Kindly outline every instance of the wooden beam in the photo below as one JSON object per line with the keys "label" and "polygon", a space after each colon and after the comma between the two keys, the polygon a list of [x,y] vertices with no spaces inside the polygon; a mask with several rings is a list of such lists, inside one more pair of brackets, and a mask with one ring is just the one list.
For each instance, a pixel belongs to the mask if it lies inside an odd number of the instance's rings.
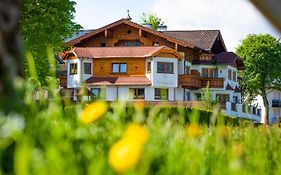
{"label": "wooden beam", "polygon": [[178,45],[179,44],[175,43],[175,50],[178,51]]}
{"label": "wooden beam", "polygon": [[108,35],[108,30],[105,30],[105,37],[109,36]]}
{"label": "wooden beam", "polygon": [[139,27],[139,35],[141,38],[142,34],[142,31]]}

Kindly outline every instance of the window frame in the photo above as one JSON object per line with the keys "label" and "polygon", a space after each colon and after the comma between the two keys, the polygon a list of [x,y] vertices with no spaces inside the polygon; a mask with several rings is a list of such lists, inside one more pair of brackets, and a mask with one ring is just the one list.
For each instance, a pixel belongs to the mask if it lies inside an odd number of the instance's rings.
{"label": "window frame", "polygon": [[[169,89],[167,88],[154,88],[154,99],[157,100],[169,100]],[[162,96],[163,94],[163,91],[166,91],[167,95],[164,99]],[[156,93],[156,91],[158,91],[159,89],[159,92]],[[162,90],[162,94],[161,92]]]}
{"label": "window frame", "polygon": [[[90,92],[91,90],[91,95],[93,98],[94,99],[105,99],[106,97],[106,89],[104,88],[100,88],[94,87],[96,88],[91,88]],[[98,92],[97,96],[94,95],[93,90],[97,90]]]}
{"label": "window frame", "polygon": [[[174,63],[172,62],[165,62],[159,61],[161,62],[157,62],[157,73],[170,74],[174,74]],[[172,65],[172,70],[173,71],[169,72],[167,70],[168,65],[167,67],[168,64]],[[159,68],[159,64],[163,64],[163,71],[160,71]]]}
{"label": "window frame", "polygon": [[237,74],[236,76],[237,72],[236,70],[233,70],[232,75],[232,80],[235,82],[237,82]]}
{"label": "window frame", "polygon": [[228,69],[228,79],[231,80],[232,80],[232,70],[230,69]]}
{"label": "window frame", "polygon": [[[130,95],[130,99],[139,100],[144,100],[145,98],[145,88],[129,88],[129,92],[132,91],[134,92],[131,94]],[[143,91],[143,95],[140,95],[139,92],[140,92]]]}
{"label": "window frame", "polygon": [[151,73],[151,61],[148,61],[147,64],[147,73]]}
{"label": "window frame", "polygon": [[[127,63],[112,63],[112,67],[111,65],[112,71],[111,69],[112,74],[126,74],[127,72]],[[118,71],[117,72],[113,72],[114,69],[113,68],[114,65],[118,65]],[[122,71],[121,73],[121,65],[125,65],[126,69],[126,71],[124,72]]]}
{"label": "window frame", "polygon": [[[83,73],[86,74],[91,75],[92,73],[92,63],[88,62],[84,62],[83,65]],[[85,64],[89,64],[90,66],[90,70],[89,68],[90,72],[88,73],[86,73]]]}
{"label": "window frame", "polygon": [[[69,68],[69,75],[74,75],[78,74],[78,63],[70,63]],[[72,71],[73,70],[75,71]]]}

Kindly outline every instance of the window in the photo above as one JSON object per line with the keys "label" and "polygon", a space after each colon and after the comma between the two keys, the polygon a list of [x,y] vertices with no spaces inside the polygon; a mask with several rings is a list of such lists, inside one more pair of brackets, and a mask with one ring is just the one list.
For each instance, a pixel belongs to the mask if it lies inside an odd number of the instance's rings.
{"label": "window", "polygon": [[136,89],[131,88],[130,87],[129,92],[130,99],[144,99],[145,97],[145,93],[144,88],[134,88]]}
{"label": "window", "polygon": [[159,88],[155,88],[155,99],[158,100],[168,100],[168,89]]}
{"label": "window", "polygon": [[281,100],[279,99],[273,99],[272,102],[272,107],[281,107]]}
{"label": "window", "polygon": [[100,43],[100,47],[106,47],[106,43],[105,42],[101,42],[103,43]]}
{"label": "window", "polygon": [[202,68],[202,77],[217,78],[218,78],[218,69],[216,68]]}
{"label": "window", "polygon": [[78,74],[77,73],[77,63],[71,63],[70,66],[70,75]]}
{"label": "window", "polygon": [[154,42],[153,41],[152,46],[159,46],[159,42]]}
{"label": "window", "polygon": [[113,63],[112,66],[112,73],[126,73],[127,71],[127,64],[125,63]]}
{"label": "window", "polygon": [[151,71],[151,61],[147,62],[147,73],[150,73]]}
{"label": "window", "polygon": [[191,67],[190,66],[186,66],[185,69],[185,74],[190,74],[191,72]]}
{"label": "window", "polygon": [[84,63],[84,74],[91,74],[91,63]]}
{"label": "window", "polygon": [[195,100],[197,101],[201,100],[201,93],[195,93],[194,96]]}
{"label": "window", "polygon": [[233,71],[233,79],[232,80],[236,82],[237,80],[236,75],[236,71]]}
{"label": "window", "polygon": [[157,62],[157,73],[167,73],[171,74],[175,73],[173,71],[173,63],[163,62]]}
{"label": "window", "polygon": [[228,73],[228,79],[231,80],[231,79],[232,75],[231,77],[232,72],[229,68]]}
{"label": "window", "polygon": [[124,41],[124,46],[141,46],[141,43],[137,40],[133,41]]}
{"label": "window", "polygon": [[95,99],[105,99],[106,95],[105,96],[106,90],[103,88],[93,88],[91,89],[92,97]]}
{"label": "window", "polygon": [[229,101],[229,95],[227,94],[216,94],[216,99],[218,99],[218,101],[222,104],[224,104]]}

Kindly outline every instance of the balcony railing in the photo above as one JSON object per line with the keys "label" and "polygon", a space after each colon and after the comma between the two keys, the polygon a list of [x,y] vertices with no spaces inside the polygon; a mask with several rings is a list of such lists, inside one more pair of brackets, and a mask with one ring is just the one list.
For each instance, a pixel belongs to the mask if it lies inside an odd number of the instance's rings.
{"label": "balcony railing", "polygon": [[196,75],[187,74],[185,75],[179,75],[178,78],[180,87],[181,86],[185,88],[191,89],[193,90],[200,89],[201,87],[201,77],[200,77]]}
{"label": "balcony railing", "polygon": [[201,85],[202,87],[206,87],[209,81],[209,88],[223,88],[224,86],[224,79],[222,78],[202,78],[201,81]]}
{"label": "balcony railing", "polygon": [[185,88],[191,89],[193,90],[203,88],[207,86],[207,85],[209,81],[209,88],[223,88],[224,86],[224,79],[222,78],[204,78],[199,76],[201,75],[193,74],[188,74],[186,75],[179,75],[179,85]]}
{"label": "balcony railing", "polygon": [[66,88],[67,86],[67,76],[61,75],[59,77],[59,82],[60,86]]}

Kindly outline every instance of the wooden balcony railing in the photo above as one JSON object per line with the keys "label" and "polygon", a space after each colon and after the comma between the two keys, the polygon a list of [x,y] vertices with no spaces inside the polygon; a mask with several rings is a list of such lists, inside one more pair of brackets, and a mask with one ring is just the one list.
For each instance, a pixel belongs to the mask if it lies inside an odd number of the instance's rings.
{"label": "wooden balcony railing", "polygon": [[185,88],[191,89],[193,90],[200,89],[201,87],[201,77],[200,77],[196,75],[187,74],[185,75],[179,75],[178,78],[179,85]]}
{"label": "wooden balcony railing", "polygon": [[187,75],[179,75],[178,81],[180,86],[184,87],[185,88],[191,89],[193,90],[203,88],[207,86],[207,85],[209,81],[209,88],[223,88],[224,86],[224,79],[222,78],[204,78],[199,76],[201,75],[193,74],[189,74]]}
{"label": "wooden balcony railing", "polygon": [[209,81],[209,88],[223,88],[224,86],[224,79],[222,78],[202,78],[201,80],[201,84],[202,88],[207,86],[207,85]]}
{"label": "wooden balcony railing", "polygon": [[60,86],[66,88],[67,86],[67,76],[61,75],[59,77],[59,82]]}

